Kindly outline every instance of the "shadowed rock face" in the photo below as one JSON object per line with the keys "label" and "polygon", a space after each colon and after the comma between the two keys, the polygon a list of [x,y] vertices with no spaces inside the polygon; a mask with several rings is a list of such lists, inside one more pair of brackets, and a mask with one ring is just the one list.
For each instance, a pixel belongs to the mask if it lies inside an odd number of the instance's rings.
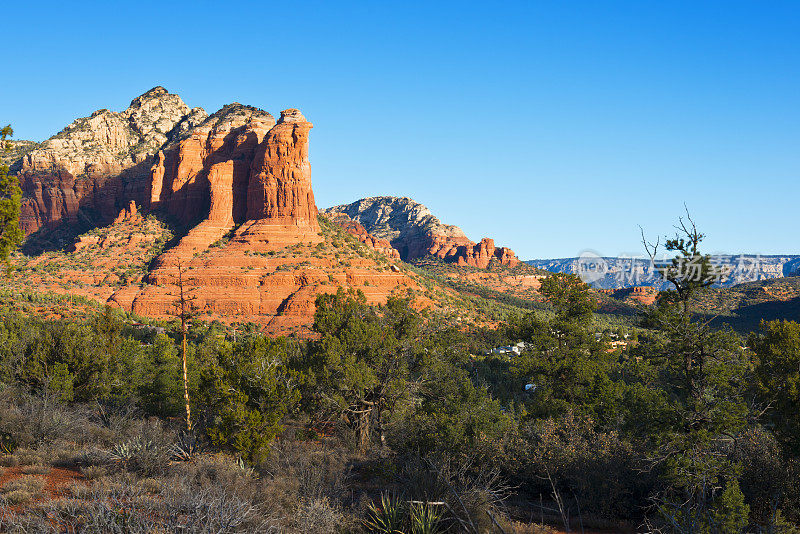
{"label": "shadowed rock face", "polygon": [[161,147],[184,136],[208,116],[201,108],[190,109],[178,95],[170,94],[162,87],[155,87],[132,101],[126,110],[117,113],[102,108],[88,117],[80,118],[12,164],[12,170],[20,179],[24,195],[20,219],[21,227],[26,234],[63,225],[82,224],[86,226],[101,222],[109,222],[132,199],[144,205],[148,191],[148,175],[154,156]]}
{"label": "shadowed rock face", "polygon": [[485,238],[476,244],[470,240],[458,226],[442,224],[425,206],[405,197],[382,196],[366,198],[347,205],[342,205],[322,210],[324,214],[332,217],[345,216],[363,226],[368,233],[379,239],[387,240],[399,253],[402,259],[409,261],[429,255],[437,256],[445,261],[482,268],[486,268],[492,260],[497,260],[503,265],[513,266],[520,263],[512,251],[505,247],[495,247],[492,239]]}
{"label": "shadowed rock face", "polygon": [[182,258],[190,259],[194,253],[204,250],[238,225],[237,236],[266,251],[301,242],[319,242],[319,226],[312,188],[308,155],[308,133],[312,126],[296,109],[284,110],[277,124],[271,115],[255,108],[232,104],[210,117],[186,139],[159,153],[151,174],[151,208],[164,210],[185,224],[196,222],[198,214],[207,213],[206,217],[193,227],[177,245],[156,261],[159,266],[174,264]]}

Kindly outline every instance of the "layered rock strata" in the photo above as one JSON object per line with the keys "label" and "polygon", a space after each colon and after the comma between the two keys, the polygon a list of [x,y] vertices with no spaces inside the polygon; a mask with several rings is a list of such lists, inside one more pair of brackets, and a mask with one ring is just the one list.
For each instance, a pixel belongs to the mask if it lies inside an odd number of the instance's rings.
{"label": "layered rock strata", "polygon": [[[24,185],[23,226],[27,234],[62,227],[111,223],[108,235],[120,233],[113,229],[146,223],[139,211],[158,214],[175,225],[181,239],[153,260],[143,283],[124,284],[111,294],[109,302],[145,316],[174,316],[180,279],[198,317],[265,324],[276,332],[309,325],[313,320],[315,296],[342,287],[362,290],[370,303],[383,303],[390,294],[418,288],[412,278],[387,258],[373,254],[381,244],[364,242],[371,250],[337,249],[342,240],[321,233],[311,182],[307,143],[312,125],[297,109],[285,109],[278,120],[263,110],[234,103],[209,116],[199,108],[189,109],[178,96],[158,87],[135,99],[123,113],[101,110],[76,122],[14,163]],[[71,255],[104,249],[105,239],[92,232],[76,240]],[[132,233],[127,246],[139,246],[143,241]]]}

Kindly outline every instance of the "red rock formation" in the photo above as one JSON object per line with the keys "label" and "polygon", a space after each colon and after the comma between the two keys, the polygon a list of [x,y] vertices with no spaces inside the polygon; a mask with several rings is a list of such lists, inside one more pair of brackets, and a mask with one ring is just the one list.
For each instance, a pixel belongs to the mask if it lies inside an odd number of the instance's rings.
{"label": "red rock formation", "polygon": [[[487,268],[492,261],[496,260],[502,265],[513,267],[520,262],[508,247],[494,247],[494,239],[484,238],[479,243],[471,246],[459,246],[453,257],[459,265],[468,265],[483,269]],[[443,259],[453,261],[450,256]]]}
{"label": "red rock formation", "polygon": [[177,246],[159,260],[162,264],[171,258],[189,257],[197,251],[201,251],[220,239],[236,225],[245,222],[247,190],[258,147],[275,123],[271,115],[258,109],[232,103],[213,115],[185,139],[164,151],[160,151],[151,170],[150,189],[150,205],[152,210],[165,212],[182,224],[197,223],[181,240]]}
{"label": "red rock formation", "polygon": [[368,233],[364,227],[351,219],[342,213],[332,215],[331,220],[356,238],[360,242],[393,259],[400,260],[400,255],[398,251],[392,247],[390,243],[384,239],[377,238]]}
{"label": "red rock formation", "polygon": [[115,224],[123,222],[129,222],[134,221],[141,217],[138,212],[135,200],[131,200],[127,208],[121,210],[117,217],[115,218],[114,223]]}
{"label": "red rock formation", "polygon": [[[152,170],[151,202],[153,207],[184,215],[184,221],[201,208],[196,191],[208,190],[207,216],[190,230],[177,245],[157,258],[142,290],[134,296],[126,289],[113,297],[116,302],[141,315],[164,316],[174,314],[180,268],[185,290],[198,310],[212,317],[230,320],[261,322],[274,331],[311,324],[316,294],[335,291],[338,286],[354,287],[364,291],[370,303],[382,303],[394,291],[418,287],[405,273],[368,258],[352,256],[344,266],[319,232],[318,214],[313,195],[308,157],[308,133],[312,126],[297,110],[284,110],[278,123],[268,129],[268,121],[254,122],[255,115],[244,120],[229,121],[227,125],[200,128],[171,151],[159,154]],[[216,242],[230,232],[229,240]]]}
{"label": "red rock formation", "polygon": [[634,286],[634,287],[615,289],[602,289],[598,290],[600,293],[608,295],[615,299],[632,304],[650,305],[654,304],[658,296],[659,292],[657,288],[649,286]]}
{"label": "red rock formation", "polygon": [[311,185],[310,168],[308,157],[308,134],[313,125],[296,109],[289,109],[281,112],[281,117],[276,126],[270,130],[264,143],[259,146],[252,168],[252,172],[248,187],[247,220],[260,220],[269,219],[275,222],[298,226],[306,226],[313,231],[318,231],[317,210]]}
{"label": "red rock formation", "polygon": [[505,266],[513,267],[520,262],[509,248],[496,248],[492,240],[486,239],[477,244],[470,240],[459,227],[443,224],[432,214],[428,208],[406,197],[383,197],[365,198],[348,205],[335,206],[322,211],[328,216],[334,218],[344,216],[364,226],[365,230],[373,236],[388,240],[404,260],[411,261],[431,255],[448,262],[485,268],[494,260]]}
{"label": "red rock formation", "polygon": [[318,212],[314,199],[308,155],[308,134],[313,125],[296,109],[288,109],[281,112],[281,118],[258,147],[251,166],[249,183],[247,189],[247,221],[236,232],[236,239],[248,241],[257,251],[275,250],[299,242],[317,243],[321,241],[319,234]]}
{"label": "red rock formation", "polygon": [[654,304],[657,298],[659,292],[655,287],[641,286],[637,286],[632,288],[631,292],[628,297],[628,299],[639,304],[648,305]]}
{"label": "red rock formation", "polygon": [[[47,192],[46,181],[34,179],[31,201],[36,207],[34,215],[53,214],[50,224],[80,217],[82,207],[104,206],[114,224],[108,230],[109,237],[84,236],[75,243],[76,255],[107,251],[91,280],[113,280],[105,265],[117,267],[112,251],[124,250],[126,254],[141,253],[154,238],[129,229],[154,222],[140,217],[138,207],[167,216],[181,228],[189,228],[177,244],[153,260],[153,269],[142,279],[127,285],[114,273],[114,284],[124,284],[107,296],[109,302],[145,316],[174,316],[180,271],[184,289],[200,317],[262,323],[275,332],[309,325],[313,320],[315,298],[319,293],[334,292],[340,286],[362,290],[370,303],[384,303],[390,294],[419,288],[406,272],[381,258],[347,247],[336,248],[332,236],[322,237],[312,188],[307,144],[312,124],[296,109],[283,110],[278,123],[267,112],[233,103],[195,125],[139,154],[129,129],[105,127],[99,124],[82,125],[71,138],[91,137],[103,155],[127,147],[134,156],[138,174],[127,182],[117,173],[124,165],[113,158],[97,177],[116,188],[90,192],[99,200],[88,203],[87,181],[72,179],[78,167],[88,168],[84,161],[107,161],[76,149],[77,164],[68,153],[54,172],[64,173],[56,192]],[[361,229],[359,239],[396,257],[397,253],[387,242],[375,239]],[[135,101],[123,118],[142,120],[137,111],[143,103]],[[121,121],[122,114],[110,114],[109,125]],[[144,179],[140,176],[143,165],[150,169]],[[164,90],[153,93],[158,99],[167,94]]]}

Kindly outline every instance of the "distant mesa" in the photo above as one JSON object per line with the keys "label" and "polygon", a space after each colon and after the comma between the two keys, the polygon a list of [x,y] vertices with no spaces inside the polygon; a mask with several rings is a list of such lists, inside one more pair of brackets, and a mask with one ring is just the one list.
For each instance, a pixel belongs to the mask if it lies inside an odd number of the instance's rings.
{"label": "distant mesa", "polygon": [[[727,279],[714,285],[718,287],[729,287],[748,282],[800,275],[800,255],[762,255],[738,254],[727,256],[718,256],[714,260],[718,266],[726,266],[731,274]],[[657,272],[653,270],[650,261],[642,258],[622,257],[603,257],[605,271],[590,283],[594,288],[613,290],[644,286],[652,287],[662,290],[671,289],[671,284],[663,280]],[[527,264],[537,268],[553,272],[575,274],[581,274],[581,257],[554,259],[528,260]]]}
{"label": "distant mesa", "polygon": [[322,210],[324,214],[342,220],[354,221],[363,227],[371,235],[389,242],[404,261],[411,261],[431,255],[448,262],[486,269],[493,260],[502,265],[512,267],[518,264],[519,260],[510,248],[504,247],[495,247],[493,239],[485,238],[478,243],[471,241],[458,226],[442,224],[430,211],[427,207],[407,197],[380,196],[361,199],[348,205],[341,205]]}

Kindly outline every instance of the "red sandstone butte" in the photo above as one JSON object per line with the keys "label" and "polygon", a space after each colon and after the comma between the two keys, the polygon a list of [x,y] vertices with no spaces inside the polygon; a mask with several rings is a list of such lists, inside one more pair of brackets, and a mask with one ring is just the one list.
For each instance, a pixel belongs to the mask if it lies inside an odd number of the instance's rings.
{"label": "red sandstone butte", "polygon": [[207,216],[191,228],[178,244],[157,258],[144,286],[135,296],[127,289],[112,297],[122,306],[142,315],[165,316],[175,313],[180,268],[186,292],[195,308],[202,314],[231,321],[250,321],[264,323],[277,332],[312,323],[316,296],[324,292],[334,292],[339,286],[356,288],[364,292],[370,303],[383,303],[390,294],[417,288],[417,284],[405,274],[369,258],[351,257],[344,263],[320,253],[330,246],[321,235],[311,181],[307,139],[312,126],[297,109],[284,110],[274,126],[262,116],[248,116],[222,125],[200,128],[168,153],[160,153],[152,170],[151,206],[163,205],[188,222],[192,213],[203,208],[200,182],[204,176],[209,187]]}

